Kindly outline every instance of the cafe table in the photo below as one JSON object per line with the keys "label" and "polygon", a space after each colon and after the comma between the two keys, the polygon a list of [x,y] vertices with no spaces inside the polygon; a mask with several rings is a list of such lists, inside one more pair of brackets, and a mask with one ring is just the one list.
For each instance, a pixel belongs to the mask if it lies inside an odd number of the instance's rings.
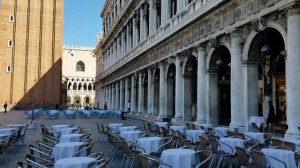
{"label": "cafe table", "polygon": [[156,152],[161,145],[163,145],[163,142],[161,137],[142,137],[144,138],[139,138],[137,141],[137,146],[138,146],[145,150],[144,152],[147,154],[150,154],[152,152]]}
{"label": "cafe table", "polygon": [[112,123],[107,126],[109,127],[119,131],[119,129],[124,125],[121,123]]}
{"label": "cafe table", "polygon": [[266,120],[264,116],[251,116],[249,120],[249,124],[250,124],[254,123],[258,128],[266,122]]}
{"label": "cafe table", "polygon": [[[72,157],[74,154],[86,146],[85,145],[83,142],[65,142],[63,143],[59,143],[55,145],[52,154],[52,158],[56,161],[60,159]],[[83,152],[79,155],[82,156],[83,156],[87,153]]]}
{"label": "cafe table", "polygon": [[132,143],[136,143],[137,139],[141,136],[142,132],[143,131],[123,131],[125,132],[121,132],[120,135],[121,137],[125,139],[125,140],[130,142]]}
{"label": "cafe table", "polygon": [[160,127],[166,127],[167,129],[168,125],[168,122],[155,122],[154,124]]}
{"label": "cafe table", "polygon": [[64,134],[60,136],[60,143],[67,142],[80,142],[82,138],[84,135],[85,134]]}
{"label": "cafe table", "polygon": [[57,160],[54,165],[54,168],[97,168],[98,164],[97,165],[97,160],[95,158],[87,157],[73,157],[71,158],[66,158]]}
{"label": "cafe table", "polygon": [[[287,166],[287,168],[296,168],[296,163],[293,151],[278,149],[270,149],[266,148],[261,150],[265,155],[271,156],[275,158],[284,162]],[[271,168],[282,168],[283,166],[282,164],[278,163],[279,162],[275,160],[270,158],[271,157],[266,157],[266,159],[269,164]]]}
{"label": "cafe table", "polygon": [[186,128],[185,126],[177,125],[173,125],[169,128],[175,131],[178,131],[184,134],[185,134]]}
{"label": "cafe table", "polygon": [[121,132],[128,131],[133,131],[138,128],[135,126],[123,126],[119,128],[120,133]]}
{"label": "cafe table", "polygon": [[[236,148],[235,148],[236,146],[241,147],[243,148],[244,146],[245,141],[243,139],[235,138],[228,137],[226,138],[220,138],[221,145],[220,146],[221,150],[227,153],[232,154],[236,153]],[[224,145],[225,144],[227,145]]]}
{"label": "cafe table", "polygon": [[205,131],[201,130],[188,130],[186,131],[187,139],[192,141],[194,143],[199,142],[199,136],[203,136],[205,135]]}
{"label": "cafe table", "polygon": [[[186,149],[182,149],[179,148],[175,149],[168,149],[163,151],[160,158],[161,161],[166,164],[172,166],[172,168],[194,168],[195,164],[195,152],[194,150]],[[162,165],[160,165],[160,168],[166,168],[166,166]]]}

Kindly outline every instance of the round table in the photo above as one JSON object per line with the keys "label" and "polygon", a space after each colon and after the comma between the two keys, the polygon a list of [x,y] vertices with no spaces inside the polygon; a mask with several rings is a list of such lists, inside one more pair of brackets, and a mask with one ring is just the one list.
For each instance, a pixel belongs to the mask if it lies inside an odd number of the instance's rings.
{"label": "round table", "polygon": [[184,134],[185,134],[186,128],[185,126],[175,125],[174,125],[169,128],[175,131],[178,131]]}
{"label": "round table", "polygon": [[0,134],[10,134],[15,131],[17,131],[17,129],[15,128],[1,128],[0,130]]}
{"label": "round table", "polygon": [[138,128],[135,126],[122,126],[124,127],[120,127],[119,130],[120,132],[129,131],[133,131]]}
{"label": "round table", "polygon": [[[83,147],[84,147],[84,143],[82,142],[66,142],[64,143],[59,143],[55,145],[52,154],[52,158],[56,159],[55,160],[55,161],[60,159],[67,158],[71,157]],[[84,156],[85,154],[85,152],[83,152],[82,151],[81,156]]]}
{"label": "round table", "polygon": [[[244,142],[246,142],[242,139],[237,138],[233,138],[227,137],[229,138],[220,138],[220,142],[222,142],[221,144],[221,150],[227,153],[232,154],[236,153],[236,148],[234,147],[238,146],[243,148],[244,146]],[[230,146],[230,147],[226,146],[227,145],[222,144],[223,143],[224,143]],[[230,148],[231,147],[234,150],[231,150]]]}
{"label": "round table", "polygon": [[126,140],[127,141],[134,143],[136,143],[136,141],[140,136],[142,132],[143,131],[123,131],[125,132],[121,132],[120,135],[120,136]]}
{"label": "round table", "polygon": [[118,130],[124,125],[121,123],[113,123],[111,124],[110,124],[107,126],[116,130]]}
{"label": "round table", "polygon": [[160,127],[166,127],[167,129],[168,125],[168,122],[155,122],[154,124]]}
{"label": "round table", "polygon": [[63,134],[65,135],[61,135],[60,138],[60,143],[67,142],[80,142],[81,138],[85,135],[83,134]]}
{"label": "round table", "polygon": [[68,125],[64,124],[66,125],[55,125],[51,126],[51,129],[56,132],[59,132],[59,129],[65,128],[70,126]]}
{"label": "round table", "polygon": [[10,136],[12,134],[0,134],[0,140],[3,139],[4,139]]}
{"label": "round table", "polygon": [[[286,164],[288,168],[296,168],[296,164],[294,154],[293,152],[288,150],[274,149],[262,149],[261,151],[266,155],[271,156],[282,161]],[[278,163],[278,162],[273,159],[266,157],[267,162],[269,163],[271,168],[280,168],[284,165]]]}
{"label": "round table", "polygon": [[60,135],[67,134],[71,134],[78,129],[75,127],[70,127],[72,128],[67,127],[65,128],[58,129],[60,130],[58,131],[62,134]]}
{"label": "round table", "polygon": [[244,132],[244,133],[246,140],[250,140],[252,138],[259,140],[260,144],[263,144],[265,140],[264,139],[264,133],[252,132]]}
{"label": "round table", "polygon": [[68,158],[57,160],[54,165],[54,168],[96,168],[98,166],[97,161],[95,158],[87,157],[71,157],[73,158]]}
{"label": "round table", "polygon": [[255,123],[258,128],[263,124],[267,121],[266,120],[265,117],[261,116],[251,116],[249,122],[249,124]]}
{"label": "round table", "polygon": [[188,130],[186,131],[187,139],[192,141],[194,143],[199,142],[199,136],[201,136],[205,135],[205,131],[201,130]]}
{"label": "round table", "polygon": [[158,148],[162,145],[163,145],[163,142],[161,137],[142,137],[144,138],[139,138],[137,141],[137,145],[145,150],[144,152],[147,154],[150,154],[152,152],[156,152]]}
{"label": "round table", "polygon": [[217,127],[213,128],[215,129],[215,135],[219,137],[223,137],[227,136],[227,131],[231,130],[230,129],[229,127]]}
{"label": "round table", "polygon": [[[171,166],[173,167],[171,168],[193,168],[195,164],[195,152],[194,150],[186,149],[168,149],[163,151],[160,159],[162,162]],[[165,168],[166,166],[161,165],[160,168]]]}

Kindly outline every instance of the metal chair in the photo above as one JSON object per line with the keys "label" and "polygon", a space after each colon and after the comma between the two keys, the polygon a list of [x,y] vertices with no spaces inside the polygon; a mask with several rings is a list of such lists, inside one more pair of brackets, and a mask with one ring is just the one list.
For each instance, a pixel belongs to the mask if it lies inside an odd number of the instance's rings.
{"label": "metal chair", "polygon": [[201,151],[197,151],[196,154],[199,154],[200,158],[200,163],[196,165],[196,168],[209,168],[211,167],[211,163],[213,155],[211,151],[207,150],[199,150]]}
{"label": "metal chair", "polygon": [[140,165],[141,168],[160,168],[158,167],[162,166],[169,168],[171,168],[173,167],[169,165],[165,163],[164,163],[158,158],[145,154],[140,153],[138,156],[139,157]]}

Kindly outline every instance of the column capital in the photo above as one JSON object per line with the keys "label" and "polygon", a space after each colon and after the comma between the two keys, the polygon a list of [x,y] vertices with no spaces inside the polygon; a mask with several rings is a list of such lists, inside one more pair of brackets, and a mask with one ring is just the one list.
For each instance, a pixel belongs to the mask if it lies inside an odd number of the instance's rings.
{"label": "column capital", "polygon": [[201,51],[205,51],[206,49],[206,44],[200,43],[199,45],[198,43],[195,47],[195,48],[197,52]]}
{"label": "column capital", "polygon": [[299,15],[300,15],[300,4],[296,4],[296,5],[291,6],[287,9],[288,17],[290,16]]}
{"label": "column capital", "polygon": [[237,29],[231,32],[231,38],[242,38],[242,31],[238,29]]}

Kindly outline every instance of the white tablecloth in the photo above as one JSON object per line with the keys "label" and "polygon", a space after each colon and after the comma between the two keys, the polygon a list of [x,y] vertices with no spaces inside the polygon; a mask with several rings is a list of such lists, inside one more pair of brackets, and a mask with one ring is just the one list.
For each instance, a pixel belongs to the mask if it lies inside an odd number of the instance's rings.
{"label": "white tablecloth", "polygon": [[295,143],[296,147],[295,145],[295,150],[298,151],[300,151],[300,139],[283,139],[283,141],[286,141],[290,142]]}
{"label": "white tablecloth", "polygon": [[12,134],[0,134],[0,140],[6,138]]}
{"label": "white tablecloth", "polygon": [[63,134],[65,135],[61,135],[60,138],[60,143],[67,142],[80,142],[81,138],[85,135],[83,134]]}
{"label": "white tablecloth", "polygon": [[244,133],[246,140],[250,140],[250,138],[253,138],[259,140],[259,141],[262,145],[264,142],[264,134],[263,133],[251,132],[246,132]]}
{"label": "white tablecloth", "polygon": [[9,124],[11,125],[7,125],[7,127],[19,129],[23,129],[24,126],[25,128],[25,125],[23,124]]}
{"label": "white tablecloth", "polygon": [[185,126],[175,125],[174,125],[170,127],[170,129],[181,132],[181,133],[185,134],[186,128]]}
{"label": "white tablecloth", "polygon": [[168,122],[155,122],[154,124],[160,127],[168,127]]}
{"label": "white tablecloth", "polygon": [[137,145],[142,148],[144,149],[146,154],[150,154],[152,152],[156,152],[158,148],[162,145],[163,145],[163,142],[161,137],[143,137],[145,138],[141,138],[137,140]]}
{"label": "white tablecloth", "polygon": [[51,129],[56,132],[59,132],[59,129],[65,128],[70,126],[68,125],[54,125],[50,127],[52,128]]}
{"label": "white tablecloth", "polygon": [[[236,146],[243,147],[244,147],[244,140],[237,138],[220,138],[220,142],[222,142],[221,144],[221,150],[227,153],[232,154],[236,153],[236,148],[235,148]],[[233,151],[233,153],[230,152],[232,152],[230,148],[230,147],[227,146],[223,144],[222,143],[224,143],[232,147]]]}
{"label": "white tablecloth", "polygon": [[65,128],[58,129],[60,130],[58,131],[62,134],[60,135],[67,134],[71,134],[78,129],[75,127],[70,127],[72,128],[67,127]]}
{"label": "white tablecloth", "polygon": [[266,122],[266,121],[265,117],[261,116],[251,116],[249,122],[249,124],[255,123],[257,127],[259,127]]}
{"label": "white tablecloth", "polygon": [[138,127],[134,126],[123,126],[125,127],[120,127],[119,130],[120,132],[129,131],[133,131]]}
{"label": "white tablecloth", "polygon": [[[268,155],[280,160],[286,163],[287,167],[288,168],[296,168],[296,164],[294,154],[292,151],[277,149],[262,149],[261,151],[266,155]],[[277,162],[279,161],[275,161],[275,160],[268,157],[266,157],[266,159],[270,165],[271,168],[281,168],[284,166],[281,164]]]}
{"label": "white tablecloth", "polygon": [[121,132],[120,135],[122,138],[123,138],[127,141],[134,143],[136,143],[136,141],[139,137],[141,135],[142,131],[123,131],[125,132]]}
{"label": "white tablecloth", "polygon": [[212,124],[199,124],[199,126],[201,126],[205,128],[205,129],[210,128],[214,128],[214,125]]}
{"label": "white tablecloth", "polygon": [[[60,143],[56,144],[53,150],[52,156],[55,160],[56,161],[60,159],[72,157],[73,155],[81,149],[84,148],[84,143],[82,142],[66,142],[64,143]],[[82,156],[84,156],[85,155],[84,151],[81,155]]]}
{"label": "white tablecloth", "polygon": [[217,127],[213,128],[215,129],[215,135],[219,137],[223,137],[227,136],[227,131],[231,130],[230,129],[229,127]]}
{"label": "white tablecloth", "polygon": [[[161,158],[160,158],[162,162],[171,166],[173,167],[171,168],[193,168],[195,164],[195,151],[187,149],[167,149],[162,152]],[[164,168],[167,166],[160,165],[160,168]]]}
{"label": "white tablecloth", "polygon": [[57,160],[55,163],[54,168],[96,168],[97,166],[97,160],[95,158],[87,157],[71,157],[73,158],[68,158]]}
{"label": "white tablecloth", "polygon": [[16,128],[1,128],[0,130],[0,134],[10,134],[14,131],[18,131],[17,130]]}
{"label": "white tablecloth", "polygon": [[124,125],[121,123],[111,123],[113,124],[109,124],[108,127],[118,130]]}
{"label": "white tablecloth", "polygon": [[186,131],[187,139],[192,141],[194,143],[199,142],[199,136],[203,136],[205,133],[205,131],[201,130],[188,130]]}

